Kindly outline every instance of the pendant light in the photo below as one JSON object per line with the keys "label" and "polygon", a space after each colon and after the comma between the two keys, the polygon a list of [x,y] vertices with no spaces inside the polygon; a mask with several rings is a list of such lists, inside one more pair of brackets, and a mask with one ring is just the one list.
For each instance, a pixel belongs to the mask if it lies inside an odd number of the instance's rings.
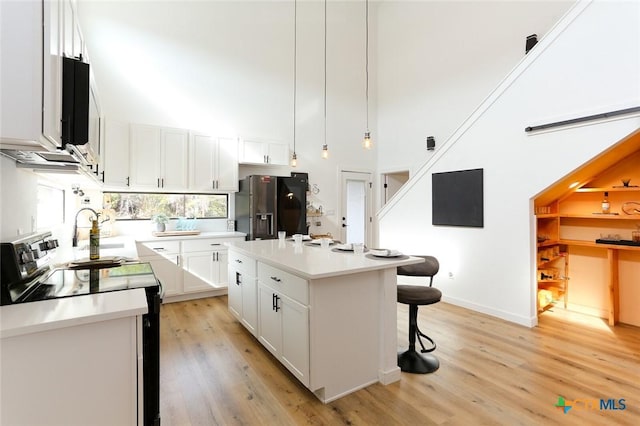
{"label": "pendant light", "polygon": [[297,0],[294,0],[294,42],[293,65],[293,83],[294,81],[293,90],[293,151],[291,159],[291,167],[297,167],[296,140],[296,94],[297,60]]}
{"label": "pendant light", "polygon": [[325,0],[324,3],[324,143],[322,149],[322,158],[327,159],[329,155],[327,141],[327,0]]}
{"label": "pendant light", "polygon": [[369,59],[369,15],[368,0],[365,0],[365,24],[366,34],[365,41],[366,39],[365,54],[365,65],[366,87],[366,130],[364,134],[364,138],[362,144],[364,149],[372,149],[372,144],[371,137],[369,127],[369,71],[368,67]]}

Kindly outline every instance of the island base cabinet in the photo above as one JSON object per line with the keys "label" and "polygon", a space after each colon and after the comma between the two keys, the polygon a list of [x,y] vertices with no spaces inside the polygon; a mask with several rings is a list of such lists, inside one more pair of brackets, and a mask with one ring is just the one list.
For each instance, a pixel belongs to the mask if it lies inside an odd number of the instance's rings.
{"label": "island base cabinet", "polygon": [[1,406],[0,425],[138,425],[138,360],[140,351],[138,339],[142,332],[141,326],[142,322],[139,317],[129,317],[4,338],[1,343],[2,376],[1,385]]}
{"label": "island base cabinet", "polygon": [[295,375],[305,386],[309,386],[309,320],[308,307],[303,305],[271,288],[265,285],[259,284],[258,288],[259,292],[259,341]]}

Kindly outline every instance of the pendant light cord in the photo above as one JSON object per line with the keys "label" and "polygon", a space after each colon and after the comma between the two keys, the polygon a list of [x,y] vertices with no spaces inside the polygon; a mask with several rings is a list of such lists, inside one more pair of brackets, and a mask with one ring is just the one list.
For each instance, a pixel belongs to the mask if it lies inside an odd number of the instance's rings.
{"label": "pendant light cord", "polygon": [[294,52],[293,57],[294,61],[293,68],[294,79],[293,96],[293,140],[294,156],[296,153],[296,97],[296,88],[297,66],[297,0],[294,0]]}
{"label": "pendant light cord", "polygon": [[366,44],[365,51],[366,49],[365,59],[366,57],[365,63],[366,85],[366,124],[367,132],[369,132],[369,65],[369,6],[369,2],[370,1],[366,0],[365,4],[366,6],[366,11],[365,13],[366,17],[365,22],[366,34],[365,41],[366,39]]}
{"label": "pendant light cord", "polygon": [[326,148],[327,142],[327,0],[325,0],[324,3],[324,145]]}

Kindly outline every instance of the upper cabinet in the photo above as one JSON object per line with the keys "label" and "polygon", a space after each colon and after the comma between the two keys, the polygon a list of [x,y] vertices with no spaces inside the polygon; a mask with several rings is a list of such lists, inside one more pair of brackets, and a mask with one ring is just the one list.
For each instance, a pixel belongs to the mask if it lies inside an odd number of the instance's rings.
{"label": "upper cabinet", "polygon": [[118,189],[127,189],[130,185],[130,152],[129,147],[130,127],[129,123],[112,120],[105,120],[104,133],[104,137],[105,141],[103,155],[101,156],[102,162],[102,166],[101,177],[106,187]]}
{"label": "upper cabinet", "polygon": [[130,181],[132,187],[145,190],[184,190],[187,186],[187,164],[188,142],[188,131],[180,129],[171,129],[145,125],[131,124],[130,149],[131,156]]}
{"label": "upper cabinet", "polygon": [[288,165],[289,157],[289,148],[288,144],[279,142],[251,139],[241,139],[239,150],[239,162],[242,164],[257,164],[280,165]]}
{"label": "upper cabinet", "polygon": [[238,149],[237,140],[232,138],[219,138],[188,130],[128,123],[110,119],[105,121],[104,132],[104,150],[101,176],[107,190],[114,190],[182,192],[236,192],[238,187]]}
{"label": "upper cabinet", "polygon": [[226,138],[216,138],[204,134],[192,133],[190,137],[189,146],[189,189],[200,191],[238,191],[238,149],[236,139]]}
{"label": "upper cabinet", "polygon": [[[78,77],[76,71],[67,73],[71,68],[63,66],[64,58],[75,58],[89,64],[75,7],[75,1],[69,0],[34,1],[0,2],[0,34],[2,57],[0,73],[2,124],[0,131],[0,143],[4,149],[32,150],[47,150],[52,151],[63,148],[63,125],[73,123],[74,131],[80,130],[76,152],[83,157],[83,163],[91,167],[96,174],[100,153],[100,110],[96,86],[91,74],[89,80],[90,90],[88,99],[84,99],[85,92],[77,81],[85,82],[84,76]],[[76,104],[71,110],[82,112],[69,121],[69,116],[63,117],[64,101]],[[77,108],[77,104],[82,104],[87,101],[88,114],[83,114],[84,108]],[[68,90],[63,83],[65,79],[70,82]],[[88,140],[84,138],[84,133],[88,127]],[[65,131],[71,134],[68,126]],[[88,117],[88,123],[82,123]]]}
{"label": "upper cabinet", "polygon": [[63,29],[62,10],[62,1],[39,1],[4,2],[0,3],[0,35],[2,55],[0,74],[0,108],[2,112],[2,126],[0,130],[0,141],[4,148],[13,148],[54,149],[61,146],[61,123],[62,48],[60,34]]}

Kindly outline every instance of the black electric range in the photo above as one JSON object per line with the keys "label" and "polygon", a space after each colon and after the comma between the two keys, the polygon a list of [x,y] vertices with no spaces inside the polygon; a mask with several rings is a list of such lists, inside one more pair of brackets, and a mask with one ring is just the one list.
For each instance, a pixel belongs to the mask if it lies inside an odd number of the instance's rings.
{"label": "black electric range", "polygon": [[[53,269],[37,277],[34,282],[29,281],[14,283],[9,286],[8,291],[10,303],[21,303],[38,301],[50,299],[77,296],[138,288],[160,287],[149,263],[130,263],[122,265],[108,268],[66,269]],[[154,291],[160,293],[159,288]]]}

